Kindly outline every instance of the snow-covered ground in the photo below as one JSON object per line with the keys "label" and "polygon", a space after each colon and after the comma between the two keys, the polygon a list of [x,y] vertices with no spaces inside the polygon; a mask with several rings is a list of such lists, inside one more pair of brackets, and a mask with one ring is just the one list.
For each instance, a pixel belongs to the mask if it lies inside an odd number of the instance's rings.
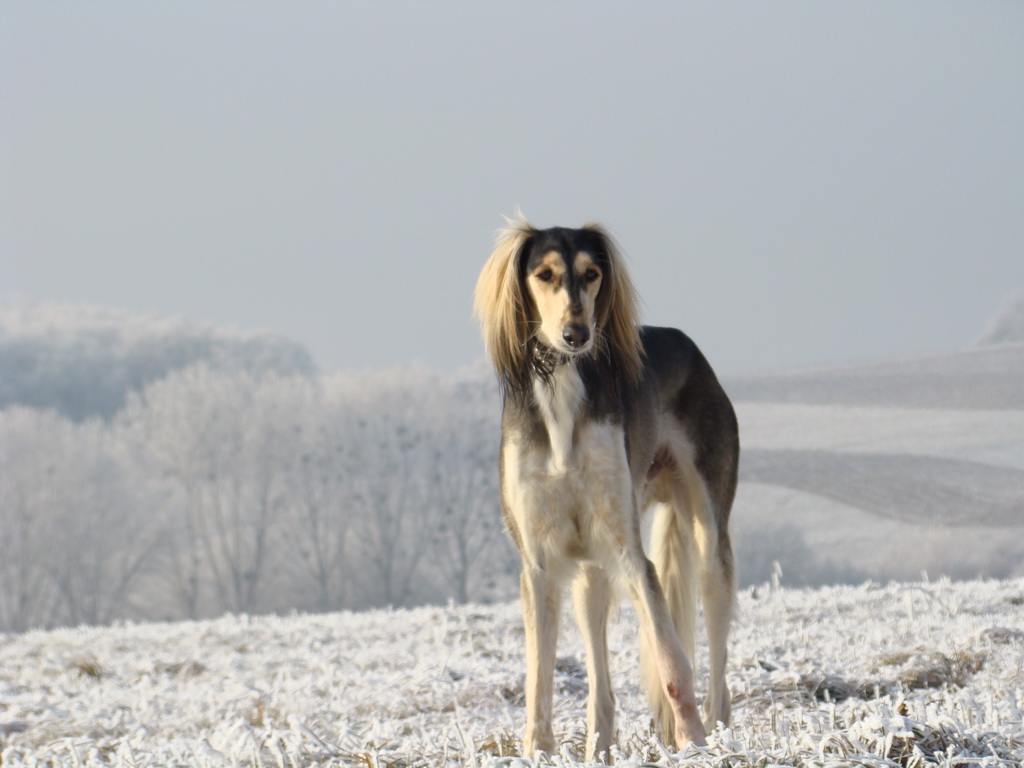
{"label": "snow-covered ground", "polygon": [[[522,725],[523,635],[517,603],[289,617],[227,617],[212,621],[70,629],[0,637],[0,766],[322,766],[517,765]],[[766,585],[742,592],[731,644],[730,684],[734,695],[733,728],[712,734],[708,749],[669,753],[651,735],[646,705],[637,685],[636,623],[625,609],[610,630],[619,733],[614,762],[623,765],[771,766],[1020,765],[1024,752],[1024,580],[956,583],[899,583],[800,591]],[[565,618],[557,671],[556,731],[563,744],[554,765],[576,766],[582,748],[586,682],[580,638],[571,619]]]}

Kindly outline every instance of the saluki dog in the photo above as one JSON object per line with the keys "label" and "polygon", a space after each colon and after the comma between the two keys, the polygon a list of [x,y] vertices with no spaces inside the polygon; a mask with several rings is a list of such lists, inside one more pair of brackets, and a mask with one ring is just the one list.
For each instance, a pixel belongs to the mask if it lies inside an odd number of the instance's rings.
{"label": "saluki dog", "polygon": [[[635,292],[614,241],[599,225],[538,230],[520,217],[502,231],[477,283],[474,308],[503,393],[500,481],[504,520],[522,559],[521,590],[527,654],[525,755],[556,750],[552,719],[553,678],[562,585],[571,580],[577,619],[585,639],[589,680],[587,758],[606,755],[615,738],[606,631],[613,594],[619,587],[630,596],[640,621],[642,671],[660,737],[669,745],[704,744],[706,730],[730,720],[730,698],[725,678],[728,633],[733,606],[734,566],[727,523],[737,484],[739,441],[735,411],[705,357],[685,334],[672,328],[638,327]],[[710,682],[701,720],[693,685],[694,631],[698,573],[709,641]],[[641,515],[654,506],[649,560],[641,538]]]}

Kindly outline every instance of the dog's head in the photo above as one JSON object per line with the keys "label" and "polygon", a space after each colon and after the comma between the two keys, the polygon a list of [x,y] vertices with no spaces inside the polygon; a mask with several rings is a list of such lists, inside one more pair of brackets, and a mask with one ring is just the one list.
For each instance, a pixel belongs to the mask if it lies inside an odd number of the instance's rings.
{"label": "dog's head", "polygon": [[503,384],[514,387],[527,383],[531,355],[539,354],[547,359],[571,359],[590,355],[604,357],[615,368],[613,372],[635,382],[640,372],[640,344],[637,326],[635,293],[617,248],[609,235],[598,225],[588,224],[579,229],[555,228],[539,230],[520,218],[499,233],[497,244],[478,281],[474,307],[481,324],[485,342]]}
{"label": "dog's head", "polygon": [[[529,298],[527,303],[528,319],[534,327],[537,339],[554,352],[569,357],[586,354],[594,348],[598,322],[597,299],[608,297],[608,291],[601,295],[602,278],[610,269],[606,239],[599,233],[591,229],[553,228],[534,232],[520,258],[521,278]],[[602,301],[603,308],[607,314],[607,301]]]}

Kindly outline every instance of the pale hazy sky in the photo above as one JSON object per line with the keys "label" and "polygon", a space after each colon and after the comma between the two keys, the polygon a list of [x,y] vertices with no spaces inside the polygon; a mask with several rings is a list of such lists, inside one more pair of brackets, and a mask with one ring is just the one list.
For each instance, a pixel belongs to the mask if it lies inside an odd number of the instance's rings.
{"label": "pale hazy sky", "polygon": [[1024,2],[754,2],[744,3],[474,2],[6,2],[0,3],[0,299],[84,303],[240,328],[276,330],[306,344],[324,369],[367,369],[416,362],[447,372],[480,358],[483,349],[470,316],[471,293],[502,217],[519,207],[539,226],[601,220],[614,232],[629,258],[648,322],[683,327],[725,374],[947,350],[970,345],[1005,298],[1024,285]]}

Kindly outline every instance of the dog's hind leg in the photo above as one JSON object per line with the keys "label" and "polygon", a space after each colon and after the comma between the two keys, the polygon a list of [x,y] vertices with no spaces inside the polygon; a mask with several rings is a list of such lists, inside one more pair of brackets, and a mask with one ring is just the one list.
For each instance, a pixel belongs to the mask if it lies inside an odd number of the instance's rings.
{"label": "dog's hind leg", "polygon": [[700,558],[701,590],[708,636],[710,673],[708,695],[704,704],[704,723],[709,732],[720,722],[726,725],[730,723],[731,707],[730,693],[725,679],[728,634],[732,617],[735,590],[733,556],[728,529],[723,525],[720,530],[711,502],[704,493],[703,507],[694,517],[694,531]]}
{"label": "dog's hind leg", "polygon": [[589,761],[603,756],[606,760],[614,738],[614,696],[612,691],[608,661],[607,632],[607,623],[611,597],[611,588],[606,573],[598,567],[591,565],[584,565],[572,586],[577,620],[585,641],[589,692],[587,711],[588,735],[586,756]]}
{"label": "dog's hind leg", "polygon": [[557,642],[561,591],[558,582],[541,567],[524,564],[521,580],[521,595],[526,644],[527,668],[525,688],[526,708],[526,726],[524,738],[524,754],[532,758],[539,751],[550,753],[555,751],[552,716],[553,694],[553,679]]}
{"label": "dog's hind leg", "polygon": [[[685,497],[684,489],[680,486],[671,503],[659,503],[654,510],[650,541],[650,558],[655,565],[659,582],[664,593],[674,627],[685,654],[689,660],[695,660],[696,583],[694,561],[693,532]],[[661,687],[661,675],[651,647],[645,644],[641,646],[641,668],[652,712],[660,734],[666,739],[673,733],[674,714],[670,703]]]}

